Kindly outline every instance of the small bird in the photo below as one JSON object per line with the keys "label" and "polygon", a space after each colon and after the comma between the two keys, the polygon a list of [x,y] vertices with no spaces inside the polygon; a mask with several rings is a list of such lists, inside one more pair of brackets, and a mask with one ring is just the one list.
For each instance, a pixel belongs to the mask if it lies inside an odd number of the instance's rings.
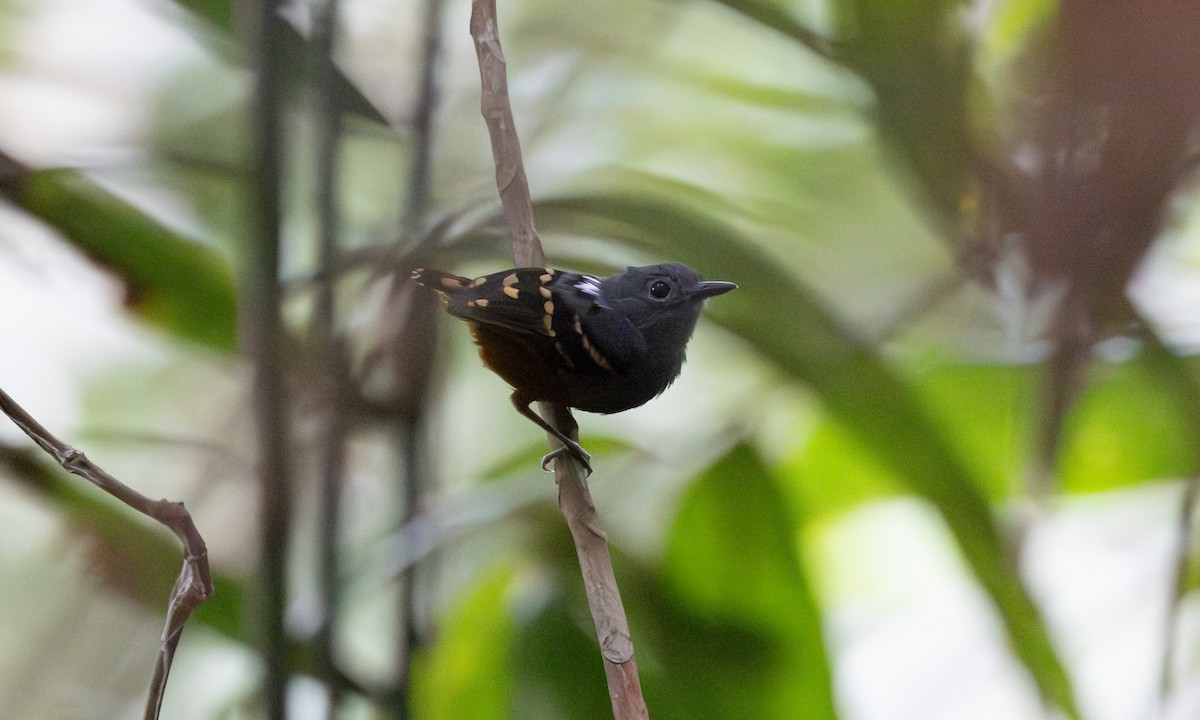
{"label": "small bird", "polygon": [[518,411],[564,444],[541,459],[544,470],[550,460],[566,451],[577,458],[590,474],[590,455],[566,434],[578,430],[568,413],[556,419],[565,432],[555,428],[530,407],[533,402],[542,401],[595,413],[616,413],[642,405],[665,390],[681,372],[686,346],[696,325],[704,300],[737,288],[733,282],[703,281],[696,272],[679,263],[630,268],[607,278],[547,268],[515,268],[470,279],[423,267],[412,271],[412,280],[437,292],[447,312],[468,322],[484,364],[515,388],[510,398]]}

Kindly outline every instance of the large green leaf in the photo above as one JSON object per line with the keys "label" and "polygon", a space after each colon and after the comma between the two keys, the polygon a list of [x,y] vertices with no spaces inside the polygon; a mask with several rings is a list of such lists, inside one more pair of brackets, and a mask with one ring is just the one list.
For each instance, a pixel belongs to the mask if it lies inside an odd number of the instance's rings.
{"label": "large green leaf", "polygon": [[506,600],[513,580],[513,571],[507,567],[498,567],[486,576],[475,587],[460,595],[454,607],[442,618],[439,636],[436,642],[421,649],[415,657],[411,675],[412,709],[420,720],[457,720],[468,718],[504,720],[510,717],[513,691],[513,666],[511,655],[516,631],[515,622]]}
{"label": "large green leaf", "polygon": [[[549,720],[588,720],[612,716],[612,706],[606,691],[604,667],[591,622],[580,609],[587,604],[580,596],[577,602],[557,602],[546,605],[523,625],[511,659],[516,675],[514,715],[522,720],[535,718]],[[573,585],[581,586],[577,560],[564,554],[559,568],[561,573],[569,573]],[[643,655],[644,644],[635,632],[635,640],[639,658]],[[648,702],[653,717],[660,717],[659,708]],[[561,523],[561,519],[553,517],[552,522]]]}
{"label": "large green leaf", "polygon": [[[706,470],[685,491],[670,526],[664,560],[654,567],[611,548],[635,647],[641,683],[651,716],[660,720],[819,719],[834,718],[830,668],[825,654],[820,615],[801,566],[797,544],[799,526],[770,471],[750,448],[740,445]],[[564,720],[590,720],[611,715],[594,628],[583,609],[586,605],[576,554],[559,516],[548,513],[538,519],[540,555],[539,584],[516,583],[509,590],[526,593],[515,605],[524,609],[510,660],[516,674],[516,717]],[[496,650],[481,644],[475,651],[489,657]],[[490,643],[490,635],[479,633],[476,642]]]}
{"label": "large green leaf", "polygon": [[[1165,478],[1191,476],[1200,465],[1196,440],[1200,435],[1195,388],[1166,364],[1178,365],[1186,361],[1149,349],[1122,363],[1094,363],[1078,400],[1067,419],[1057,466],[1058,477],[1064,492],[1100,492]],[[986,495],[999,502],[1019,492],[1023,476],[1028,472],[1042,371],[1037,365],[937,364],[914,371],[913,387],[918,398]],[[900,478],[863,454],[863,440],[847,434],[841,421],[833,416],[820,423],[809,442],[788,463],[807,480],[799,491],[814,513],[836,513],[893,492]]]}
{"label": "large green leaf", "polygon": [[878,354],[848,331],[795,279],[759,251],[733,227],[711,217],[710,208],[721,204],[720,200],[678,184],[643,176],[625,175],[594,190],[539,201],[536,210],[542,229],[613,238],[686,262],[708,275],[738,282],[740,289],[711,304],[710,314],[790,376],[811,386],[834,415],[916,492],[938,510],[957,541],[966,560],[992,598],[1005,623],[1015,651],[1033,675],[1045,696],[1073,717],[1077,717],[1070,681],[1055,651],[1046,628],[1005,553],[1001,537],[986,499],[952,446],[907,385]]}
{"label": "large green leaf", "polygon": [[210,23],[217,28],[232,33],[234,29],[235,18],[233,8],[235,0],[176,0],[176,4]]}
{"label": "large green leaf", "polygon": [[[1184,361],[1159,348],[1147,347],[1126,361],[1092,363],[1078,399],[1066,419],[1056,472],[1064,492],[1099,492],[1165,478],[1190,476],[1199,465],[1200,419],[1195,408],[1200,404]],[[915,382],[920,398],[991,498],[1009,498],[1027,470],[1039,408],[1036,399],[1044,379],[1040,365],[968,365],[956,364],[926,368]]]}
{"label": "large green leaf", "polygon": [[722,4],[759,23],[783,34],[822,54],[828,54],[831,50],[830,42],[811,28],[805,25],[796,13],[797,3],[775,0],[717,0]]}
{"label": "large green leaf", "polygon": [[[969,472],[970,479],[990,498],[1000,502],[1010,497],[1026,471],[1033,423],[1032,407],[1037,381],[1037,367],[1028,366],[936,364],[915,369],[910,380],[916,400],[922,405]],[[894,467],[884,463],[869,451],[869,441],[851,431],[838,416],[824,416],[806,443],[785,461],[785,468],[803,481],[795,489],[813,516],[838,514],[867,502],[896,494],[905,484]]]}
{"label": "large green leaf", "polygon": [[[662,580],[674,600],[695,618],[690,627],[709,625],[723,632],[698,635],[685,626],[662,645],[664,676],[660,691],[672,697],[672,706],[683,710],[679,717],[731,718],[836,718],[830,668],[823,641],[821,617],[797,552],[798,522],[788,511],[788,504],[772,474],[753,450],[742,444],[707,470],[683,495],[667,541]],[[686,642],[686,638],[705,637],[707,648]]]}
{"label": "large green leaf", "polygon": [[1115,364],[1092,364],[1087,387],[1065,422],[1064,443],[1058,459],[1060,478],[1065,491],[1096,492],[1162,478],[1192,476],[1200,466],[1200,408],[1197,385],[1185,361],[1172,355],[1163,348],[1150,346],[1132,361]]}
{"label": "large green leaf", "polygon": [[880,460],[863,440],[834,416],[825,415],[813,429],[803,445],[782,460],[779,471],[784,477],[795,478],[786,485],[808,517],[814,519],[835,517],[868,502],[877,501],[903,493],[904,484],[891,467]]}
{"label": "large green leaf", "polygon": [[991,498],[1001,501],[1011,496],[1026,471],[1034,424],[1034,399],[1038,388],[1039,372],[1035,366],[941,364],[925,369],[914,382],[920,400],[938,423],[940,431],[968,467],[973,481]]}
{"label": "large green leaf", "polygon": [[224,351],[233,350],[236,344],[238,298],[232,271],[225,259],[211,247],[192,240],[158,222],[134,206],[91,182],[83,173],[70,170],[40,170],[7,177],[0,190],[25,210],[58,230],[71,243],[119,277],[127,286],[127,305],[146,320],[178,336]]}

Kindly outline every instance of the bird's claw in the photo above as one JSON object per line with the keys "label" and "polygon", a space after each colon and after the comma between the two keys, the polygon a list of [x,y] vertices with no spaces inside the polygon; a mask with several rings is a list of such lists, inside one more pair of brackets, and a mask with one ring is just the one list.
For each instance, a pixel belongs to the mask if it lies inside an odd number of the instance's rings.
{"label": "bird's claw", "polygon": [[548,467],[551,461],[566,455],[571,455],[578,461],[585,470],[585,477],[590,476],[593,471],[590,464],[591,456],[577,443],[572,443],[555,449],[543,456],[541,463],[542,470],[546,472],[552,472],[552,470]]}

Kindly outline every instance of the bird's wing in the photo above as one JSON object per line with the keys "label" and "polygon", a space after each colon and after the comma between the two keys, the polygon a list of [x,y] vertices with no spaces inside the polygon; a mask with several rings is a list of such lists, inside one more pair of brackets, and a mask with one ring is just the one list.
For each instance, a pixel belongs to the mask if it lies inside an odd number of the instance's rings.
{"label": "bird's wing", "polygon": [[549,285],[558,271],[545,268],[520,268],[469,279],[425,269],[413,272],[413,280],[440,293],[449,313],[465,320],[504,328],[521,333],[552,335],[553,302]]}
{"label": "bird's wing", "polygon": [[647,348],[643,334],[626,315],[614,307],[604,295],[599,278],[586,275],[568,275],[557,282],[555,295],[559,302],[558,314],[559,342],[565,353],[574,359],[577,367],[586,367],[589,362],[605,370],[623,374],[645,356]]}

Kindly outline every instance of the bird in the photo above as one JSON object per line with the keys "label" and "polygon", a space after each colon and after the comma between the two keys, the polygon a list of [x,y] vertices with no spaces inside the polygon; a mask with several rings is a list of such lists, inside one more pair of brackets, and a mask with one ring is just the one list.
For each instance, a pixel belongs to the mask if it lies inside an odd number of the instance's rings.
{"label": "bird", "polygon": [[605,278],[546,267],[513,268],[470,279],[430,268],[413,268],[410,279],[437,293],[447,313],[468,322],[484,365],[512,385],[511,402],[519,413],[558,439],[563,446],[541,458],[544,471],[550,460],[568,452],[591,474],[590,455],[570,436],[579,428],[569,413],[556,413],[557,428],[532,409],[532,403],[541,401],[589,412],[611,414],[640,406],[662,393],[681,373],[686,347],[696,325],[705,300],[737,288],[732,282],[702,280],[696,272],[680,262],[629,268]]}

